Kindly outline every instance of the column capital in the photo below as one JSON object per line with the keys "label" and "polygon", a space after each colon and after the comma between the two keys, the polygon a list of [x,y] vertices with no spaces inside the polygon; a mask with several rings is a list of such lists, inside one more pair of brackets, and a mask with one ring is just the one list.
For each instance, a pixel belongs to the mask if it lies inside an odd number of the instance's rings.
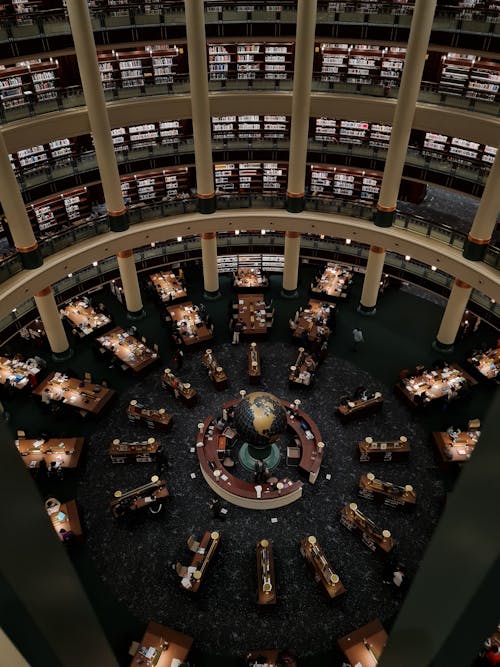
{"label": "column capital", "polygon": [[458,278],[455,278],[455,285],[460,288],[469,289],[471,289],[471,285],[470,285],[464,281]]}
{"label": "column capital", "polygon": [[34,296],[37,297],[42,297],[47,296],[52,293],[52,289],[50,285],[46,287],[39,291],[34,293]]}
{"label": "column capital", "polygon": [[300,238],[301,235],[300,232],[292,231],[287,231],[285,232],[285,236],[286,238],[295,239]]}
{"label": "column capital", "polygon": [[465,242],[463,250],[463,257],[472,261],[482,261],[486,255],[487,247],[491,240],[491,238],[485,239],[478,238],[469,233]]}
{"label": "column capital", "polygon": [[129,249],[121,251],[120,250],[117,254],[117,257],[120,259],[126,259],[132,256],[133,254],[133,250]]}
{"label": "column capital", "polygon": [[212,240],[216,238],[216,233],[214,232],[204,232],[200,234],[202,240]]}
{"label": "column capital", "polygon": [[28,270],[38,268],[43,265],[43,259],[41,254],[39,248],[38,242],[35,241],[34,243],[28,246],[22,247],[16,247],[16,250],[19,252],[23,268]]}
{"label": "column capital", "polygon": [[215,193],[207,194],[197,193],[198,203],[198,209],[199,213],[204,214],[213,214],[216,210],[216,198]]}
{"label": "column capital", "polygon": [[377,254],[380,254],[385,253],[385,248],[377,246],[372,245],[371,247],[370,245],[370,252]]}
{"label": "column capital", "polygon": [[374,225],[381,227],[392,227],[396,214],[396,207],[394,206],[388,207],[377,204],[376,209],[374,216]]}
{"label": "column capital", "polygon": [[111,231],[116,232],[126,231],[129,227],[129,222],[128,211],[126,207],[116,211],[108,210],[108,216],[110,220],[110,227]]}

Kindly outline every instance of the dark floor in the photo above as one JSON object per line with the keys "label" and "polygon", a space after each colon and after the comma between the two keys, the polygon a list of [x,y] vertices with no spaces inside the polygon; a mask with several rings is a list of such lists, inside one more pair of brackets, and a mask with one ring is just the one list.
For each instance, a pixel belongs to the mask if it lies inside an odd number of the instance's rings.
{"label": "dark floor", "polygon": [[[203,480],[192,449],[199,420],[220,410],[221,404],[248,386],[245,370],[246,345],[230,346],[226,315],[232,294],[227,278],[221,280],[223,299],[205,303],[217,327],[213,349],[230,377],[228,390],[215,393],[200,362],[201,351],[187,352],[180,375],[198,389],[201,399],[193,411],[177,403],[160,387],[161,368],[171,365],[172,351],[160,316],[162,309],[145,293],[146,318],[137,324],[140,333],[159,343],[162,364],[137,381],[96,359],[90,341],[78,342],[75,357],[61,367],[80,375],[90,369],[96,381],[106,378],[120,394],[108,415],[95,422],[76,421],[71,414],[51,422],[32,398],[6,403],[13,429],[20,427],[31,433],[50,432],[59,435],[85,435],[86,454],[75,478],[41,484],[41,493],[65,500],[77,496],[86,535],[84,546],[72,548],[71,555],[120,663],[126,666],[129,642],[140,637],[149,618],[193,635],[196,639],[191,661],[196,665],[233,665],[251,648],[290,647],[297,651],[304,666],[341,665],[343,660],[336,647],[336,638],[378,616],[389,630],[402,599],[381,581],[383,564],[338,522],[340,507],[356,498],[358,474],[371,470],[380,478],[399,483],[412,483],[418,494],[418,507],[412,516],[359,500],[360,508],[384,528],[389,528],[398,542],[396,555],[413,575],[438,519],[446,496],[460,471],[444,473],[437,467],[429,432],[485,415],[491,398],[491,388],[480,384],[466,402],[450,405],[446,412],[432,406],[425,414],[411,413],[392,392],[400,369],[431,363],[437,356],[430,346],[442,315],[442,306],[402,290],[386,290],[375,317],[364,318],[355,311],[362,283],[356,282],[349,302],[341,305],[327,358],[313,387],[291,392],[287,382],[287,369],[297,352],[290,340],[286,322],[299,303],[306,303],[311,268],[303,266],[299,301],[289,301],[279,297],[279,277],[273,277],[268,297],[274,297],[276,312],[274,331],[262,346],[264,371],[262,387],[285,399],[301,398],[305,410],[317,422],[327,446],[324,464],[316,485],[305,484],[303,500],[274,512],[258,512],[230,506],[226,521],[213,520],[208,505],[211,494]],[[121,525],[112,519],[108,504],[116,488],[124,490],[147,481],[156,468],[149,464],[114,466],[107,460],[106,448],[113,437],[148,437],[148,431],[128,424],[123,410],[133,396],[150,406],[164,407],[175,415],[173,431],[160,438],[165,444],[170,464],[165,476],[172,496],[164,512],[156,518],[145,516],[133,525]],[[179,589],[177,577],[169,565],[177,560],[187,562],[186,536],[216,527],[222,534],[221,548],[198,601]],[[348,591],[333,605],[324,598],[299,555],[297,540],[311,533],[315,533]],[[277,559],[278,607],[262,616],[255,606],[255,540],[265,537],[273,540]],[[413,449],[409,463],[360,464],[355,456],[356,442],[367,435],[389,438],[407,434]],[[384,412],[351,425],[341,426],[333,412],[339,397],[361,385],[384,392]],[[458,344],[452,359],[462,362],[468,350],[479,341],[494,342],[497,333],[483,324],[475,336]],[[192,269],[187,275],[190,299],[201,301],[201,272]],[[107,303],[118,324],[127,324],[121,306],[104,292],[97,297]],[[352,348],[352,328],[362,327],[366,343],[355,353]]]}

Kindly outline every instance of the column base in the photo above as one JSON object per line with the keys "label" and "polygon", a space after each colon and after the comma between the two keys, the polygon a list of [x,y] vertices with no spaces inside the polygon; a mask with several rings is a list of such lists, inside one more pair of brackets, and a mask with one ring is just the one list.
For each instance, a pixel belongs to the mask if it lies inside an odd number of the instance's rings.
{"label": "column base", "polygon": [[127,210],[124,213],[116,215],[112,215],[108,213],[108,215],[110,222],[110,230],[113,232],[119,232],[126,231],[129,227],[129,215]]}
{"label": "column base", "polygon": [[439,341],[436,338],[432,343],[432,348],[437,351],[441,353],[449,353],[453,352],[454,348],[454,344],[444,344]]}
{"label": "column base", "polygon": [[357,308],[357,312],[365,316],[372,316],[376,314],[376,306],[364,306],[364,305],[360,303]]}
{"label": "column base", "polygon": [[488,245],[487,243],[483,243],[479,244],[466,239],[463,250],[463,257],[469,260],[474,261],[483,261],[487,251]]}
{"label": "column base", "polygon": [[305,208],[305,196],[295,197],[291,197],[287,194],[285,205],[286,210],[291,213],[297,213],[302,212]]}
{"label": "column base", "polygon": [[198,212],[202,214],[211,214],[215,212],[217,207],[215,194],[211,197],[198,197],[197,204]]}
{"label": "column base", "polygon": [[222,293],[218,290],[214,291],[210,291],[204,290],[203,294],[203,298],[210,301],[214,301],[219,299],[222,297]]}
{"label": "column base", "polygon": [[57,352],[52,352],[51,356],[52,356],[53,361],[58,362],[60,362],[68,360],[73,357],[74,353],[74,351],[70,346],[66,351],[55,353]]}
{"label": "column base", "polygon": [[43,264],[43,259],[40,251],[38,247],[37,248],[28,252],[19,252],[23,269],[33,270],[42,266]]}
{"label": "column base", "polygon": [[134,321],[142,319],[146,316],[146,311],[142,308],[138,311],[127,311],[127,320],[128,320]]}
{"label": "column base", "polygon": [[396,214],[396,210],[392,211],[383,211],[376,209],[374,216],[374,224],[379,227],[392,227]]}
{"label": "column base", "polygon": [[280,292],[281,296],[282,296],[287,299],[293,299],[298,298],[299,294],[297,289],[293,290],[288,290],[284,288],[282,288]]}

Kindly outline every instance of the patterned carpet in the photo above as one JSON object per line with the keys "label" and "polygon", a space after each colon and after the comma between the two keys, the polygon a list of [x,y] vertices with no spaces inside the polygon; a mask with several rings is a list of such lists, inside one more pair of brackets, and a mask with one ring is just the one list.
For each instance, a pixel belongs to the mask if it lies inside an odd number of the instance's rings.
{"label": "patterned carpet", "polygon": [[[86,541],[96,569],[114,594],[144,625],[150,618],[196,637],[196,645],[219,656],[244,655],[250,648],[291,646],[301,657],[333,650],[336,638],[377,617],[389,628],[403,595],[383,583],[383,562],[338,522],[342,505],[357,500],[359,507],[381,527],[390,529],[398,544],[393,558],[405,565],[410,575],[417,567],[443,507],[444,489],[427,433],[388,387],[377,385],[364,370],[331,354],[320,368],[315,385],[298,391],[288,388],[287,370],[297,354],[294,344],[281,342],[264,342],[261,348],[263,360],[262,388],[288,400],[301,398],[302,407],[317,422],[326,445],[326,456],[316,485],[305,484],[303,498],[290,506],[273,511],[252,511],[229,505],[226,520],[213,519],[209,504],[213,495],[203,480],[193,448],[198,422],[208,414],[217,414],[224,401],[236,396],[241,388],[251,391],[246,374],[246,343],[234,348],[228,342],[213,349],[229,376],[228,390],[215,392],[201,363],[201,351],[187,353],[179,375],[198,390],[200,400],[193,410],[182,405],[160,387],[161,368],[154,369],[131,388],[123,390],[109,415],[89,438],[84,468],[79,476],[77,498],[85,525]],[[131,524],[116,522],[108,506],[115,489],[126,490],[145,483],[156,471],[155,464],[112,465],[107,457],[107,446],[113,438],[143,439],[150,433],[145,427],[129,424],[124,410],[131,399],[136,397],[147,406],[164,407],[175,416],[172,432],[158,436],[167,451],[169,464],[165,475],[171,496],[164,510],[156,517],[146,513]],[[221,546],[197,600],[179,588],[179,578],[171,566],[177,561],[188,563],[187,535],[199,536],[207,529],[221,530]],[[379,478],[401,484],[411,483],[417,491],[417,509],[412,513],[373,505],[356,497],[359,474],[372,470]],[[325,598],[300,555],[297,541],[310,534],[315,534],[348,592],[333,604]],[[255,542],[265,537],[274,541],[277,575],[278,605],[264,614],[256,608]],[[383,392],[385,401],[382,413],[342,426],[333,411],[340,397],[360,385]],[[409,462],[360,464],[356,452],[356,442],[368,435],[381,439],[406,435],[413,448]],[[287,472],[296,478],[296,468]]]}

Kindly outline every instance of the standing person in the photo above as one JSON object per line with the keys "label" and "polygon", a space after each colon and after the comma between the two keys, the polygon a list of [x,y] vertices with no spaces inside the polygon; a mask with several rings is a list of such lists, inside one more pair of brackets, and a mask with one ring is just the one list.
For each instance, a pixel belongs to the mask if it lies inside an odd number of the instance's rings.
{"label": "standing person", "polygon": [[240,334],[243,328],[243,324],[240,319],[235,323],[233,331],[233,337],[232,344],[234,345],[239,344],[240,340]]}
{"label": "standing person", "polygon": [[173,361],[177,370],[181,369],[183,364],[183,358],[184,354],[182,350],[180,348],[175,351],[175,352],[173,356]]}
{"label": "standing person", "polygon": [[353,350],[356,351],[358,350],[360,344],[365,343],[364,338],[361,329],[357,328],[354,328],[352,334],[353,332]]}

